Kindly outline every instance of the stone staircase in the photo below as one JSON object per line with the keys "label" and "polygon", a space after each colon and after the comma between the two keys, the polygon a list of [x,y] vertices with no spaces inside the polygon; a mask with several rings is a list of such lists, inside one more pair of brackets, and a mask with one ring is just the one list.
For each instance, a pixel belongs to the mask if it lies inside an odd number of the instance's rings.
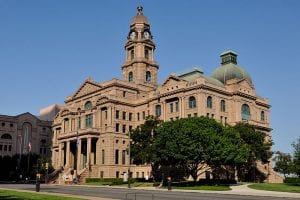
{"label": "stone staircase", "polygon": [[267,167],[269,166],[263,164],[259,162],[258,161],[256,168],[257,166],[257,170],[264,174],[267,177],[265,181],[263,182],[270,183],[283,183],[283,177],[282,177],[277,173],[273,170],[272,166]]}

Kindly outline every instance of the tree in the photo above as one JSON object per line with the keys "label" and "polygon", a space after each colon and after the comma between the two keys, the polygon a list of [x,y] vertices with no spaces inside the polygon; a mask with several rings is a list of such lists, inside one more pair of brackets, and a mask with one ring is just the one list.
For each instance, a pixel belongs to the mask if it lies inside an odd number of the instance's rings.
{"label": "tree", "polygon": [[[232,127],[238,131],[243,142],[247,147],[249,152],[248,156],[247,157],[247,162],[239,167],[239,177],[245,181],[247,181],[251,180],[251,176],[253,181],[255,181],[256,177],[256,172],[257,170],[256,165],[257,161],[261,161],[263,163],[268,163],[272,155],[271,147],[273,143],[268,137],[266,133],[261,131],[257,130],[255,126],[245,123],[239,123]],[[263,179],[266,178],[264,174],[260,173],[261,177],[259,178]]]}
{"label": "tree", "polygon": [[292,162],[292,158],[290,154],[283,153],[283,152],[278,151],[275,153],[276,155],[273,160],[274,162],[275,160],[275,165],[274,169],[275,171],[283,174],[286,179],[286,175],[291,173],[293,164]]}
{"label": "tree", "polygon": [[300,177],[300,139],[299,137],[296,143],[295,141],[292,145],[294,149],[293,158],[293,167],[292,171],[299,177]]}
{"label": "tree", "polygon": [[164,123],[157,129],[158,135],[155,141],[156,152],[158,161],[161,165],[174,167],[175,166],[180,166],[187,170],[188,174],[196,181],[198,176],[199,171],[208,165],[216,167],[221,166],[225,164],[229,165],[233,165],[237,162],[244,162],[246,153],[245,155],[246,148],[240,146],[241,142],[240,138],[237,132],[232,129],[228,129],[225,131],[224,127],[213,119],[210,119],[206,117],[198,117],[194,118],[186,118],[174,121]]}
{"label": "tree", "polygon": [[134,164],[140,165],[145,164],[151,164],[152,169],[152,173],[155,173],[156,171],[157,166],[155,156],[155,150],[153,144],[157,134],[156,130],[159,125],[162,122],[156,117],[152,116],[148,116],[146,119],[145,123],[140,126],[139,126],[131,131],[131,137],[132,141],[131,148],[131,160],[132,158]]}

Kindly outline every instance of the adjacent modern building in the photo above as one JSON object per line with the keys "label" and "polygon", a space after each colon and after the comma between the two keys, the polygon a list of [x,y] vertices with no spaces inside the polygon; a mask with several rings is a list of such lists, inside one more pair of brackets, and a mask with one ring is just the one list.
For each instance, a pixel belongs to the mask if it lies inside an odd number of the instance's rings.
{"label": "adjacent modern building", "polygon": [[[221,53],[220,64],[210,76],[205,75],[201,68],[193,68],[183,73],[171,74],[162,84],[158,83],[157,77],[159,66],[155,60],[155,45],[149,22],[143,13],[143,8],[138,6],[138,11],[130,25],[125,46],[126,56],[124,63],[121,67],[122,80],[114,79],[104,82],[96,82],[90,78],[84,81],[75,93],[65,99],[65,104],[55,118],[52,126],[53,130],[52,147],[52,161],[55,168],[63,167],[66,174],[73,170],[84,177],[121,177],[129,170],[129,158],[128,151],[129,141],[128,132],[144,122],[147,116],[154,115],[165,121],[197,116],[205,116],[213,118],[222,123],[233,125],[238,122],[244,121],[254,125],[259,129],[267,133],[271,138],[270,117],[270,107],[268,99],[257,95],[250,74],[238,64],[237,54],[232,50]],[[150,176],[150,166],[130,166],[134,178]],[[272,170],[271,166],[259,164],[260,170],[268,176],[268,180],[274,182],[280,179]]]}
{"label": "adjacent modern building", "polygon": [[16,154],[28,154],[30,150],[30,152],[34,154],[39,154],[43,158],[51,158],[51,126],[52,122],[42,120],[28,112],[16,116],[0,115],[0,156],[12,156]]}

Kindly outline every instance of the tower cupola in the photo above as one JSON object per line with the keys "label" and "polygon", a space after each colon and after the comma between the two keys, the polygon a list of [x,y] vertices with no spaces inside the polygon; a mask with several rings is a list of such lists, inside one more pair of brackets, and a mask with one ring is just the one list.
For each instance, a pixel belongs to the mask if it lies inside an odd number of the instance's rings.
{"label": "tower cupola", "polygon": [[138,13],[134,16],[130,25],[130,29],[127,37],[127,41],[125,45],[126,57],[125,62],[122,67],[123,80],[140,84],[146,84],[156,86],[157,84],[157,74],[158,66],[154,59],[154,55],[155,45],[152,34],[150,29],[150,25],[146,17],[143,13],[143,7],[138,5],[137,9]]}

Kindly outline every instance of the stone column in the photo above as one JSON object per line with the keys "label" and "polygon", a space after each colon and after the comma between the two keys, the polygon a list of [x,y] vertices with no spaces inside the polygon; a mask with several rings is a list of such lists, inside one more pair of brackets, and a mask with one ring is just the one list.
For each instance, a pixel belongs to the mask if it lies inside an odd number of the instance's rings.
{"label": "stone column", "polygon": [[88,168],[90,164],[91,147],[91,137],[88,137],[87,140],[87,163],[86,164]]}
{"label": "stone column", "polygon": [[179,100],[179,110],[180,114],[179,112],[179,117],[181,118],[185,117],[183,115],[183,106],[184,100],[183,102],[183,97],[180,97]]}
{"label": "stone column", "polygon": [[69,167],[70,165],[70,141],[67,141],[66,144],[66,167]]}
{"label": "stone column", "polygon": [[58,154],[59,158],[58,161],[58,165],[60,168],[63,164],[62,163],[62,143],[59,143],[59,149]]}
{"label": "stone column", "polygon": [[166,103],[164,100],[163,105],[163,121],[166,121],[166,113],[167,115],[166,111],[167,111],[166,107]]}
{"label": "stone column", "polygon": [[77,147],[77,171],[78,173],[81,168],[81,140],[79,137]]}

